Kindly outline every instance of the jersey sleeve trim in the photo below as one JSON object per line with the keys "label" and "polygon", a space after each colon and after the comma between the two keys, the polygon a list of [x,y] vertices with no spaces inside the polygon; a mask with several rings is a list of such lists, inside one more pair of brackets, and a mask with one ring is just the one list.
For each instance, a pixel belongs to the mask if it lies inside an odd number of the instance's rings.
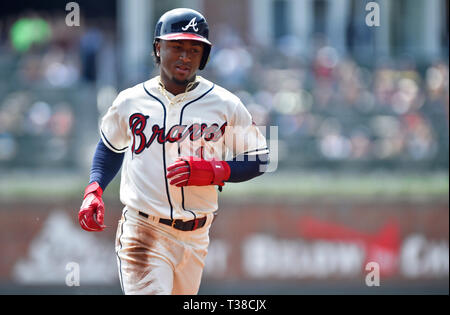
{"label": "jersey sleeve trim", "polygon": [[124,153],[128,148],[128,146],[125,147],[120,149],[117,148],[112,145],[109,140],[108,140],[102,130],[101,133],[101,137],[103,141],[104,144],[112,151],[116,153]]}
{"label": "jersey sleeve trim", "polygon": [[248,154],[246,155],[251,154],[264,154],[269,153],[269,151],[267,147],[262,148],[250,150],[239,154],[241,155]]}

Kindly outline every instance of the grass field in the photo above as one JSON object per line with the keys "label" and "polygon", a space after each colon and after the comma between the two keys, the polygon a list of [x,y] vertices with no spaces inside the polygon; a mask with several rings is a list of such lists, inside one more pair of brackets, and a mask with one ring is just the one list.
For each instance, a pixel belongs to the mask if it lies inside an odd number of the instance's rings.
{"label": "grass field", "polygon": [[[221,194],[221,199],[237,199],[256,198],[260,199],[281,198],[297,199],[312,198],[380,198],[421,199],[448,198],[449,188],[449,172],[431,173],[423,174],[376,172],[364,174],[335,173],[325,172],[301,172],[289,173],[283,172],[269,173],[244,183],[227,183]],[[65,173],[12,173],[0,174],[0,200],[60,198],[81,198],[83,191],[88,179],[88,175],[84,175]],[[117,176],[105,191],[105,198],[117,198],[121,176]]]}
{"label": "grass field", "polygon": [[321,172],[323,173],[298,173],[294,174],[284,173],[267,174],[255,179],[251,182],[233,185],[228,185],[224,192],[223,196],[244,196],[267,197],[271,196],[291,198],[323,198],[329,197],[334,198],[338,197],[347,198],[376,198],[380,197],[393,198],[423,198],[448,197],[449,183],[448,173],[418,174],[369,173],[365,174],[333,173]]}

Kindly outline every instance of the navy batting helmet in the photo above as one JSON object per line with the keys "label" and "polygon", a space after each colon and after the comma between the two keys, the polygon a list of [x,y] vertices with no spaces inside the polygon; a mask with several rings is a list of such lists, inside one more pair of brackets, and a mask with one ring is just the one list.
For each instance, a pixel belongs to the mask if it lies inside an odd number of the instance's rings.
{"label": "navy batting helmet", "polygon": [[208,60],[212,44],[208,39],[209,34],[209,30],[207,22],[203,15],[194,10],[185,8],[178,8],[169,11],[162,15],[156,24],[154,36],[153,49],[156,57],[156,49],[155,45],[158,40],[195,40],[204,43],[204,50],[199,69],[202,70],[205,66]]}

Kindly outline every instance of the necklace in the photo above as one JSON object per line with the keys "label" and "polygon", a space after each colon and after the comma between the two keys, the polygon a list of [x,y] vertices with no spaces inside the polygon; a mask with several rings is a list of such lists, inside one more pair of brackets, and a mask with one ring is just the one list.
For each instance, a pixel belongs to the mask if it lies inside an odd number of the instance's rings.
{"label": "necklace", "polygon": [[159,88],[161,92],[169,102],[169,106],[175,104],[179,102],[183,102],[187,96],[187,93],[195,88],[198,83],[197,79],[193,81],[188,83],[184,92],[175,96],[172,98],[169,96],[165,87],[160,78],[159,79]]}

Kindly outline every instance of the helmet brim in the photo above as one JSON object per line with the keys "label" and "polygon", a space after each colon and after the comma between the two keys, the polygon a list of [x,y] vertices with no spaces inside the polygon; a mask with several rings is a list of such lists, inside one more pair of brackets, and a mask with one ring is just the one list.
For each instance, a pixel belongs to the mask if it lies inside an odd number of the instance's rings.
{"label": "helmet brim", "polygon": [[210,41],[203,37],[199,35],[192,33],[172,33],[168,34],[156,37],[157,39],[164,40],[193,40],[202,42],[207,44],[211,46],[212,45]]}

